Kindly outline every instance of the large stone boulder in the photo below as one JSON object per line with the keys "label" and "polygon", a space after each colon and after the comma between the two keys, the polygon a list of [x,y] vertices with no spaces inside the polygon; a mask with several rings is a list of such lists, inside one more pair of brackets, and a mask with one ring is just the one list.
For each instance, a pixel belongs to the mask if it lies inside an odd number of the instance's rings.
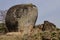
{"label": "large stone boulder", "polygon": [[42,24],[36,25],[33,27],[38,28],[42,31],[56,31],[56,25],[48,21],[44,21],[44,23]]}
{"label": "large stone boulder", "polygon": [[56,25],[55,25],[52,23],[48,21],[44,21],[43,29],[41,30],[46,31],[52,31],[56,30]]}
{"label": "large stone boulder", "polygon": [[37,7],[35,5],[31,4],[19,4],[21,5],[16,5],[11,7],[7,12],[5,20],[6,25],[10,33],[11,32],[14,31],[12,32],[21,31],[27,32],[30,31],[31,28],[35,25],[38,15]]}

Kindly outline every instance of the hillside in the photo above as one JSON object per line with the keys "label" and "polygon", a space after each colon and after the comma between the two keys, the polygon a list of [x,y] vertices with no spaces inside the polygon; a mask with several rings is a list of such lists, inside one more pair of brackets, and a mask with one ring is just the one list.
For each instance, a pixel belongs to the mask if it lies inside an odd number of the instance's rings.
{"label": "hillside", "polygon": [[[10,32],[10,33],[6,33],[5,35],[3,31],[6,31],[2,29],[0,30],[1,31],[0,33],[1,33],[0,40],[60,40],[60,29],[57,28],[56,25],[53,24],[54,23],[48,22],[48,21],[44,21],[44,24],[37,25],[33,27],[33,28],[29,34],[25,34],[22,36],[23,33],[22,34],[18,32]],[[0,26],[1,27],[2,25]],[[1,30],[2,30],[2,31]],[[2,33],[3,33],[3,34]]]}

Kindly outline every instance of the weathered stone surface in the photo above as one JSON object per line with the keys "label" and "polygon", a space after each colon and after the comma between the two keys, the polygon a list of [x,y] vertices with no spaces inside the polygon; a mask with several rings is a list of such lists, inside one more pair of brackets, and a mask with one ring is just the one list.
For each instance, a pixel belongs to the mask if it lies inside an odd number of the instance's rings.
{"label": "weathered stone surface", "polygon": [[55,31],[56,29],[56,25],[55,25],[52,23],[48,21],[44,21],[44,24],[33,26],[36,28],[38,28],[42,31]]}
{"label": "weathered stone surface", "polygon": [[44,21],[43,30],[43,31],[47,30],[52,31],[57,30],[55,29],[56,27],[57,26],[52,23],[47,21]]}
{"label": "weathered stone surface", "polygon": [[10,8],[7,12],[5,20],[7,28],[8,28],[9,32],[14,31],[25,31],[29,30],[29,26],[31,25],[33,27],[34,26],[37,19],[38,14],[37,7],[35,5],[31,4],[19,4],[21,5],[16,5]]}

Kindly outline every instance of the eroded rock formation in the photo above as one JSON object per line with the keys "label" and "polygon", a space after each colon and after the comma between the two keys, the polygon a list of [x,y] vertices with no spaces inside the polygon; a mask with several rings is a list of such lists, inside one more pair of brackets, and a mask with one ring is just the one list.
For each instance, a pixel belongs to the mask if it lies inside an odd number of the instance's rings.
{"label": "eroded rock formation", "polygon": [[[6,31],[2,29],[2,32],[0,27],[0,34],[1,32],[0,39],[1,40],[60,40],[60,29],[59,29],[55,27],[57,26],[52,23],[48,21],[44,21],[44,23],[43,24],[35,25],[35,23],[37,19],[38,14],[37,9],[37,7],[35,5],[31,4],[19,4],[21,5],[16,5],[10,8],[7,12],[5,20],[6,24],[6,30],[7,28],[9,32],[5,34],[4,34],[5,32]],[[3,28],[5,29],[5,27]],[[2,35],[3,33],[4,35]],[[5,25],[5,24],[4,23],[4,25]]]}
{"label": "eroded rock formation", "polygon": [[7,12],[5,20],[6,25],[9,31],[10,32],[19,31],[23,31],[27,32],[31,30],[30,29],[34,26],[37,19],[38,15],[37,7],[35,5],[31,4],[19,4],[21,5],[16,5],[10,8]]}
{"label": "eroded rock formation", "polygon": [[34,26],[37,28],[37,26],[40,30],[45,31],[52,31],[56,30],[56,25],[55,25],[52,23],[48,21],[44,21],[44,23],[39,25]]}

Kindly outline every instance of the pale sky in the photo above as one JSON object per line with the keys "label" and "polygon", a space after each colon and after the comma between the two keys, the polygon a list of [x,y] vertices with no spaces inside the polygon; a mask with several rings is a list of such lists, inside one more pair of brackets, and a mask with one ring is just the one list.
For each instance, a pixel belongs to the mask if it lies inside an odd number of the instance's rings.
{"label": "pale sky", "polygon": [[43,20],[47,20],[53,23],[58,27],[60,28],[60,0],[0,0],[0,10],[6,10],[10,8],[10,7],[18,4],[31,3],[37,6],[38,8],[38,18],[36,24],[41,24],[45,21]]}

